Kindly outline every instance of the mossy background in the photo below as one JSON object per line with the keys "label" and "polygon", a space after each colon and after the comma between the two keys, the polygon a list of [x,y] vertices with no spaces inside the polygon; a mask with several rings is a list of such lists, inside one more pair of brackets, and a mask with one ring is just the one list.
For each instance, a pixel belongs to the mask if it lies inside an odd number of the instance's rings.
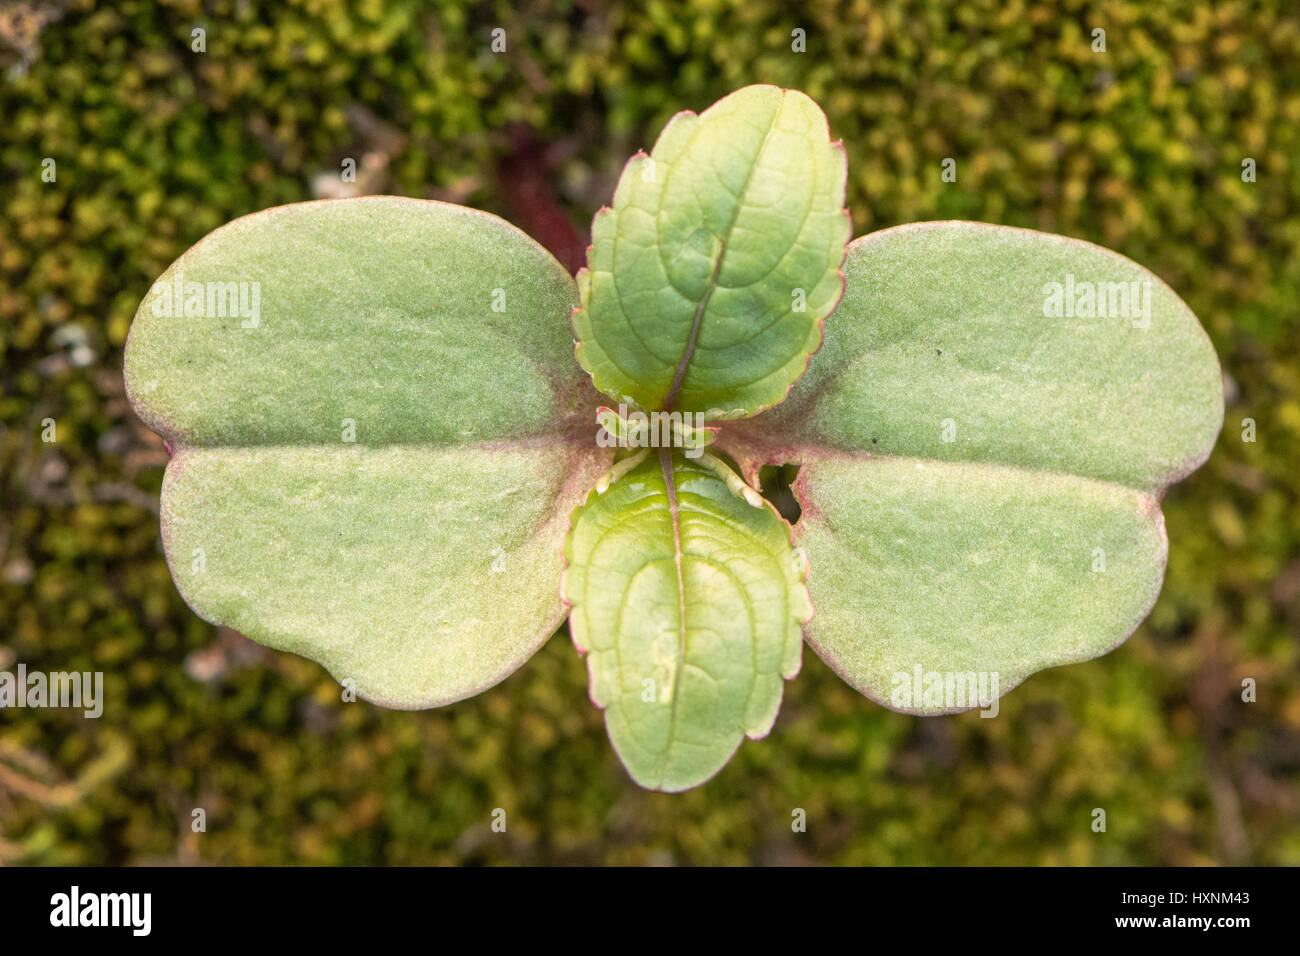
{"label": "mossy background", "polygon": [[[1300,508],[1300,12],[1286,0],[1223,3],[823,2],[797,12],[777,0],[453,4],[379,0],[21,1],[0,6],[0,342],[4,355],[0,423],[0,669],[104,670],[107,702],[99,721],[61,710],[0,712],[0,861],[31,863],[607,863],[1114,864],[1300,863]],[[122,392],[122,347],[134,309],[161,270],[208,231],[244,213],[326,192],[347,156],[361,164],[366,189],[457,201],[498,212],[571,254],[631,151],[650,144],[666,118],[755,81],[799,87],[821,102],[850,156],[849,196],[856,234],[906,221],[956,217],[1033,227],[1093,240],[1130,256],[1163,276],[1203,320],[1223,361],[1229,398],[1225,428],[1211,461],[1165,500],[1172,555],[1163,593],[1147,624],[1110,656],[1035,676],[1002,701],[1001,717],[907,718],[858,697],[808,651],[771,737],[748,744],[711,783],[679,797],[642,792],[626,778],[586,697],[584,667],[563,632],[498,689],[447,709],[410,714],[341,702],[338,686],[316,664],[264,650],[196,619],[176,594],[159,548],[156,507],[166,452],[132,414]],[[957,182],[940,181],[943,158],[957,159]],[[206,809],[207,832],[190,831],[192,808]],[[490,52],[495,27],[507,30],[508,52]],[[44,418],[57,420],[57,443],[40,441]],[[1258,702],[1240,701],[1245,677],[1258,682]],[[57,160],[57,182],[41,182],[43,158]],[[206,29],[206,53],[190,51],[194,27]],[[791,52],[793,29],[806,30],[807,53]],[[1106,809],[1107,832],[1092,832],[1093,808]],[[507,832],[490,830],[493,809],[507,811]],[[791,832],[794,808],[807,811],[807,832]],[[1106,30],[1106,53],[1092,51],[1092,29]],[[1242,441],[1242,419],[1257,422],[1257,442]],[[1257,182],[1241,181],[1245,157],[1257,163]]]}

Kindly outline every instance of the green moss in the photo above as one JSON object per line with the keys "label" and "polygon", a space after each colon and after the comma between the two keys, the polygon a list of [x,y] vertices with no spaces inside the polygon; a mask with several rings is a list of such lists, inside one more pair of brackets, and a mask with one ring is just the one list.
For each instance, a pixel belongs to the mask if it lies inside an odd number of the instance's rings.
{"label": "green moss", "polygon": [[[1295,634],[1300,623],[1300,122],[1299,23],[1282,0],[1227,5],[923,0],[889,10],[862,1],[822,4],[798,21],[777,0],[535,5],[525,18],[505,2],[478,4],[322,0],[309,4],[30,0],[19,8],[51,17],[0,17],[0,289],[1,657],[49,670],[103,669],[108,702],[98,722],[55,710],[6,713],[0,726],[0,860],[42,863],[114,863],[168,859],[240,863],[486,862],[1299,863],[1300,695]],[[1039,228],[1098,241],[1156,270],[1202,318],[1235,385],[1217,454],[1165,501],[1172,555],[1163,594],[1147,625],[1109,657],[1035,676],[1002,701],[1001,717],[906,718],[872,706],[808,654],[774,731],[699,790],[673,797],[639,791],[625,776],[586,697],[585,669],[563,633],[497,690],[449,709],[410,714],[345,703],[323,669],[294,657],[262,652],[197,620],[178,598],[158,547],[156,504],[165,452],[132,416],[121,390],[121,351],[130,318],[155,276],[206,232],[244,213],[312,196],[312,179],[370,151],[388,155],[379,189],[469,203],[524,222],[495,171],[512,147],[511,123],[529,123],[550,149],[561,207],[584,228],[630,154],[678,108],[702,108],[737,86],[762,81],[800,87],[820,102],[849,151],[849,198],[856,234],[901,222],[956,216]],[[492,28],[507,29],[508,53],[489,52]],[[1242,678],[1258,681],[1258,703],[1240,703]],[[207,29],[207,53],[189,51],[194,26]],[[207,833],[190,832],[192,808],[207,809]],[[44,418],[57,419],[58,443],[40,442]],[[807,53],[790,52],[793,28],[807,30]],[[1094,807],[1107,809],[1107,833],[1090,831]],[[1106,29],[1107,53],[1091,52],[1092,28]],[[1240,441],[1244,417],[1258,422],[1258,442]],[[793,809],[807,810],[807,833],[790,832]],[[40,181],[43,158],[57,160],[57,182]],[[941,182],[943,158],[957,160],[957,182]],[[495,807],[507,810],[507,833],[490,830]],[[1244,157],[1257,161],[1257,182],[1241,182]]]}

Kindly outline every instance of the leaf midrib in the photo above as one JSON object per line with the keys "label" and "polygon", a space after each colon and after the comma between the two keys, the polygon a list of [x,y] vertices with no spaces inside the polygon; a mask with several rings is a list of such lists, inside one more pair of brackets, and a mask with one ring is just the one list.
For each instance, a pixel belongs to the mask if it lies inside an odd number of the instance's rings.
{"label": "leaf midrib", "polygon": [[746,173],[745,179],[737,195],[737,200],[721,238],[719,253],[692,322],[692,326],[683,355],[676,368],[673,380],[663,402],[664,410],[672,411],[679,394],[691,359],[694,353],[704,313],[713,291],[717,288],[720,275],[729,246],[729,239],[745,203],[745,198],[753,176],[766,149],[778,118],[785,106],[785,94],[772,113],[762,141]]}
{"label": "leaf midrib", "polygon": [[669,719],[669,740],[664,753],[669,751],[675,734],[681,675],[686,663],[686,642],[687,638],[686,603],[680,523],[680,518],[671,453],[667,448],[662,447],[657,451],[664,479],[674,540],[674,561],[677,579],[679,603],[679,634],[678,661],[673,674]]}

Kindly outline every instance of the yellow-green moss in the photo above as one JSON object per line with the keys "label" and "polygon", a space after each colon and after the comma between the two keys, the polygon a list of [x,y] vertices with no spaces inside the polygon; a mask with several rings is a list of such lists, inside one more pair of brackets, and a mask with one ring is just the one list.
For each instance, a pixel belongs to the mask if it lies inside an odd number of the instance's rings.
{"label": "yellow-green moss", "polygon": [[[1285,0],[1208,4],[1006,2],[823,3],[798,18],[776,0],[531,5],[320,0],[307,4],[28,0],[0,15],[0,343],[4,356],[0,422],[0,666],[104,670],[109,701],[98,722],[50,709],[0,715],[0,861],[110,864],[175,858],[230,863],[620,862],[1035,863],[1300,863],[1300,680],[1300,467],[1300,20]],[[642,792],[626,778],[587,699],[583,665],[563,633],[496,691],[444,710],[408,714],[343,702],[323,669],[291,656],[260,652],[196,619],[176,594],[157,543],[156,497],[165,452],[132,417],[121,389],[121,350],[130,316],[154,277],[208,230],[250,211],[311,197],[313,177],[369,150],[389,151],[386,191],[456,200],[511,215],[492,173],[519,121],[556,144],[558,198],[580,227],[605,200],[625,159],[678,108],[699,108],[752,81],[800,87],[820,102],[849,153],[849,198],[856,234],[908,220],[960,217],[1040,228],[1097,241],[1154,269],[1184,297],[1209,330],[1232,384],[1225,430],[1212,460],[1165,502],[1172,555],[1163,594],[1150,619],[1122,649],[1097,661],[1036,675],[1002,702],[1001,717],[907,718],[876,708],[808,655],[771,738],[748,747],[709,785],[679,797]],[[507,54],[489,52],[492,28],[507,29]],[[1258,703],[1239,702],[1244,677],[1258,681]],[[192,808],[207,809],[207,833],[190,832]],[[207,53],[190,52],[193,27],[206,29]],[[792,29],[807,30],[807,53],[790,52]],[[57,420],[57,443],[41,443],[42,419]],[[1094,807],[1107,809],[1107,833],[1090,831]],[[807,833],[790,832],[793,809],[807,810]],[[1241,442],[1244,417],[1258,422],[1258,442]],[[508,811],[505,835],[489,828],[496,807]],[[57,182],[41,182],[43,158],[57,161]],[[956,159],[956,183],[940,180],[943,158]],[[1106,29],[1106,53],[1092,52],[1092,29]],[[1257,182],[1241,181],[1243,158],[1256,160]]]}

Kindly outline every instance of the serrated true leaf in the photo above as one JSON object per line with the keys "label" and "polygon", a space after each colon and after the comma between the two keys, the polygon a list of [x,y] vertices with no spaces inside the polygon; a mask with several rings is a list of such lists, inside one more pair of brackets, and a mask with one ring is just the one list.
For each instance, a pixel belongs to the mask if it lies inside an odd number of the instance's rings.
{"label": "serrated true leaf", "polygon": [[845,162],[843,148],[829,140],[825,117],[813,101],[800,92],[752,85],[725,97],[701,114],[680,113],[667,124],[649,156],[637,154],[624,169],[612,205],[595,216],[588,268],[578,274],[582,308],[573,316],[578,358],[605,394],[650,410],[673,409],[727,417],[751,415],[782,400],[821,341],[821,320],[835,308],[844,287],[840,267],[851,228],[844,206]]}
{"label": "serrated true leaf", "polygon": [[780,705],[783,681],[799,671],[801,639],[799,624],[810,612],[804,587],[802,555],[791,548],[788,525],[765,502],[756,507],[734,493],[713,470],[678,456],[675,461],[652,454],[602,492],[594,491],[575,515],[565,547],[564,597],[572,606],[570,629],[578,649],[588,655],[591,700],[605,711],[609,737],[631,775],[642,786],[669,791],[683,790],[708,780],[726,763],[744,737],[759,738],[770,730]]}
{"label": "serrated true leaf", "polygon": [[1040,668],[1098,656],[1124,640],[1147,614],[1160,589],[1167,544],[1158,502],[1164,488],[1196,468],[1208,455],[1222,422],[1221,379],[1215,354],[1193,314],[1162,281],[1130,260],[1085,242],[1023,230],[954,221],[906,226],[869,235],[849,247],[846,300],[826,325],[826,344],[787,402],[763,419],[724,431],[723,444],[751,474],[760,462],[802,461],[797,491],[804,512],[795,534],[812,564],[808,586],[818,613],[805,632],[812,647],[853,686],[889,707],[920,714],[961,710],[987,703],[938,690],[934,677],[953,686],[972,674],[996,675],[995,696]]}
{"label": "serrated true leaf", "polygon": [[164,545],[179,590],[199,615],[237,629],[257,641],[316,659],[365,698],[398,707],[432,706],[463,698],[498,682],[532,654],[564,618],[556,587],[567,514],[608,463],[592,442],[595,394],[573,362],[567,316],[577,296],[571,278],[538,244],[496,217],[441,203],[379,197],[286,206],[244,217],[208,235],[164,273],[135,316],[126,354],[126,381],[135,410],[173,446],[161,501]]}

